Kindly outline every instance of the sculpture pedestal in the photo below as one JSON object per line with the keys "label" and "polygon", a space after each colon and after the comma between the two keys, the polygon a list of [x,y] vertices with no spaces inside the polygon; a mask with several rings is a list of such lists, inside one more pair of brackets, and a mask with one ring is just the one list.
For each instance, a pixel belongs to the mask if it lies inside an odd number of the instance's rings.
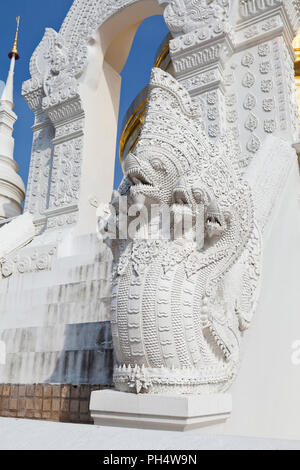
{"label": "sculpture pedestal", "polygon": [[190,431],[224,423],[230,415],[232,408],[231,394],[222,394],[191,396],[187,395],[181,396],[154,395],[126,393],[110,390],[104,390],[102,391],[94,391],[91,396],[90,409],[95,425],[138,428],[177,431]]}

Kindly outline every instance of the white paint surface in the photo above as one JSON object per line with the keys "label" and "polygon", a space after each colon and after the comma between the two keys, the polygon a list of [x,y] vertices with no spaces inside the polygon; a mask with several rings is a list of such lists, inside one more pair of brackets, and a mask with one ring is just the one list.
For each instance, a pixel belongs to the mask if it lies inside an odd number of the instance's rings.
{"label": "white paint surface", "polygon": [[0,418],[0,450],[122,450],[175,450],[179,451],[184,450],[249,450],[264,450],[295,449],[300,450],[300,442],[259,439],[251,438],[227,437],[215,435],[209,436],[194,434],[185,434],[174,432],[143,430],[137,430],[86,425],[12,419],[8,418]]}

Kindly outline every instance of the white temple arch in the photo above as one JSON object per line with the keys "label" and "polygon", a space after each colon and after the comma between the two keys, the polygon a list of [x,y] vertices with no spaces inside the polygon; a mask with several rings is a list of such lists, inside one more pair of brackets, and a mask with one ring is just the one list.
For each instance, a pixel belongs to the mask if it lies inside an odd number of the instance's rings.
{"label": "white temple arch", "polygon": [[[147,17],[164,11],[166,22],[175,39],[171,43],[171,57],[176,77],[196,100],[206,99],[205,95],[209,90],[215,93],[215,106],[219,109],[225,106],[225,92],[243,72],[243,64],[236,69],[232,63],[241,51],[252,47],[254,31],[250,30],[241,33],[241,12],[235,7],[233,16],[231,10],[235,4],[229,0],[215,0],[209,3],[210,13],[207,21],[201,15],[202,1],[195,8],[188,2],[171,3],[167,0],[75,0],[59,33],[48,28],[43,39],[33,55],[30,66],[31,80],[24,83],[23,92],[24,96],[35,113],[34,138],[25,209],[33,214],[37,225],[44,231],[76,225],[76,233],[87,233],[94,229],[95,209],[99,202],[108,200],[112,188],[118,108],[121,80],[119,74],[128,54],[137,26]],[[293,100],[293,112],[276,117],[281,121],[279,130],[275,122],[266,122],[267,131],[260,129],[260,135],[252,135],[249,141],[248,129],[242,130],[243,145],[239,157],[239,164],[243,169],[259,149],[266,132],[297,133],[293,117],[289,123],[285,116],[293,116],[298,104]],[[289,16],[289,25],[283,40],[286,44],[290,73],[293,81],[293,62],[291,42],[297,31],[298,20],[295,11],[295,2],[289,0],[284,7],[282,2],[277,2],[281,12]],[[206,118],[207,132],[212,139],[227,131],[228,123],[217,113]],[[271,4],[263,2],[263,11],[271,15],[272,27],[279,31],[284,25]],[[213,31],[214,11],[222,12],[218,26],[211,37],[206,36],[208,30]],[[269,26],[262,23],[261,41],[269,39],[273,33]],[[254,85],[251,72],[240,85],[241,90]],[[197,76],[197,68],[200,64],[205,72]],[[229,17],[232,23],[228,32],[225,26]],[[203,31],[199,37],[194,36],[192,31]],[[178,8],[185,8],[179,15]]]}
{"label": "white temple arch", "polygon": [[[44,38],[31,58],[30,71],[33,78],[24,84],[23,91],[24,96],[35,113],[34,142],[38,139],[38,143],[33,148],[27,195],[26,207],[35,217],[36,222],[42,228],[49,229],[77,224],[77,233],[87,233],[94,229],[95,209],[99,201],[109,200],[113,182],[116,137],[121,80],[120,73],[126,61],[137,28],[145,18],[157,14],[161,14],[163,10],[158,4],[157,0],[127,0],[115,2],[97,2],[89,0],[83,2],[75,1],[59,33],[47,28]],[[34,150],[37,146],[37,157]],[[41,153],[46,157],[41,159]]]}
{"label": "white temple arch", "polygon": [[[92,184],[99,203],[108,200],[113,186],[113,182],[115,163],[116,145],[121,85],[122,79],[120,74],[127,60],[136,31],[144,19],[156,13],[161,13],[156,1],[142,1],[121,11],[113,16],[100,27],[93,38],[93,44],[88,46],[88,62],[85,70],[79,79],[80,87],[80,93],[85,113],[85,141],[83,151],[82,184],[79,213],[81,213],[86,221],[86,202],[90,197]],[[94,208],[90,213],[91,218],[89,228],[94,226]]]}

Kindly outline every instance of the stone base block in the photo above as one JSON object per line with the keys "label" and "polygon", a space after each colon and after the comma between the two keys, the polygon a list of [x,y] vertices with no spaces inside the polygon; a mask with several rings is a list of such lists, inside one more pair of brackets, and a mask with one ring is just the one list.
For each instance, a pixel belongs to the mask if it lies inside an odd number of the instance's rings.
{"label": "stone base block", "polygon": [[178,431],[190,431],[210,426],[224,423],[230,415],[232,408],[231,394],[200,395],[196,396],[182,395],[171,396],[167,395],[155,395],[126,393],[113,390],[92,391],[90,406],[90,413],[96,425],[122,427]]}

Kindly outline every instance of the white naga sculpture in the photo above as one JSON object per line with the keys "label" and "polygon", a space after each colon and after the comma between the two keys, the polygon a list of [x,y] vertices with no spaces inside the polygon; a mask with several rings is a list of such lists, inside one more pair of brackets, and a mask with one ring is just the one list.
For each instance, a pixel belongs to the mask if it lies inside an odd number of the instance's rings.
{"label": "white naga sculpture", "polygon": [[[193,223],[192,229],[175,238],[173,222],[170,238],[141,239],[140,235],[135,238],[110,242],[114,253],[114,262],[111,313],[112,332],[117,363],[114,373],[114,384],[119,391],[155,394],[159,393],[198,394],[224,391],[232,382],[238,370],[241,331],[249,325],[255,304],[259,277],[260,241],[254,220],[253,206],[249,187],[236,170],[229,136],[214,143],[209,142],[204,130],[200,110],[194,106],[188,92],[170,75],[159,69],[153,69],[147,113],[140,139],[133,153],[127,156],[124,165],[126,177],[119,190],[119,195],[128,195],[128,208],[133,202],[150,210],[151,203],[169,207],[173,215],[189,214]],[[114,193],[112,205],[118,208],[118,199]]]}

